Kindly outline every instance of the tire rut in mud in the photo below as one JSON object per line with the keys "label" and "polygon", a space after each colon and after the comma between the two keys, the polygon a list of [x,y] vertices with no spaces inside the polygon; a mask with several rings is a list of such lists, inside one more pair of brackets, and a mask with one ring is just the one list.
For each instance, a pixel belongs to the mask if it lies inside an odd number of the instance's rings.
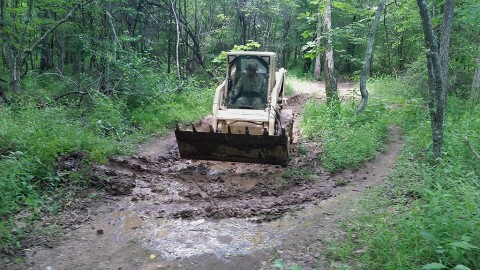
{"label": "tire rut in mud", "polygon": [[[104,186],[111,195],[122,195],[131,196],[131,201],[143,204],[158,217],[183,218],[183,219],[210,218],[216,219],[233,217],[242,218],[247,218],[254,222],[260,222],[272,220],[280,217],[286,212],[297,209],[302,208],[302,204],[316,200],[322,200],[331,196],[332,185],[328,180],[328,176],[317,166],[315,156],[301,155],[295,152],[295,146],[292,147],[292,159],[286,169],[281,166],[228,162],[180,160],[176,143],[170,141],[167,147],[162,146],[163,152],[147,156],[139,155],[128,158],[112,157],[109,164],[95,167],[95,181],[97,185]],[[307,95],[298,95],[290,98],[288,108],[296,111],[295,123],[299,121],[300,110],[308,99]],[[294,136],[300,136],[299,132],[294,132]]]}

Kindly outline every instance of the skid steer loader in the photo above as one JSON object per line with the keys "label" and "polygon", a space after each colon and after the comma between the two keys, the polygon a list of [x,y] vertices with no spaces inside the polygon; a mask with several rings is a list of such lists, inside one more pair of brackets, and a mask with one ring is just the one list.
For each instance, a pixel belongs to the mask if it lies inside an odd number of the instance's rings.
{"label": "skid steer loader", "polygon": [[227,56],[227,72],[226,79],[216,89],[213,104],[212,116],[199,125],[192,125],[191,129],[183,130],[177,125],[175,131],[176,138],[181,158],[190,159],[199,159],[283,165],[287,165],[293,125],[293,111],[285,109],[284,84],[286,71],[283,67],[276,72],[276,54],[272,52],[229,52]]}

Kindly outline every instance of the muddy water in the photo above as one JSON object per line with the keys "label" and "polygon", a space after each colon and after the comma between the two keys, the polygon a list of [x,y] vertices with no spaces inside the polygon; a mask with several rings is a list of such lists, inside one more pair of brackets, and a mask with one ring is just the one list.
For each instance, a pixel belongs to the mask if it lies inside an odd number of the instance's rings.
{"label": "muddy water", "polygon": [[[98,200],[84,209],[85,217],[77,226],[66,228],[62,239],[50,248],[36,247],[26,250],[26,262],[21,269],[271,269],[272,259],[282,257],[288,260],[300,260],[312,251],[302,249],[319,240],[315,232],[324,230],[332,224],[331,213],[335,211],[335,200],[331,197],[335,192],[335,177],[324,173],[315,158],[319,149],[310,149],[307,155],[294,154],[288,168],[278,166],[240,163],[193,161],[179,159],[174,138],[172,136],[155,140],[139,149],[138,155],[126,158],[113,156],[108,165],[95,167],[95,180],[99,187],[104,187],[108,194],[97,191],[89,196],[98,196]],[[292,98],[291,106],[301,108],[308,97],[303,94]],[[309,174],[288,174],[292,169],[299,170]],[[316,258],[310,258],[312,266]]]}
{"label": "muddy water", "polygon": [[224,218],[220,219],[204,218],[169,218],[159,217],[155,203],[147,205],[124,197],[121,201],[102,206],[79,228],[67,234],[64,241],[54,248],[33,250],[30,255],[30,269],[194,269],[258,269],[270,266],[269,257],[276,252],[276,247],[280,246],[285,238],[301,225],[301,221],[295,216],[288,214],[269,222],[256,223],[253,218]]}
{"label": "muddy water", "polygon": [[[175,269],[258,269],[270,266],[269,258],[286,237],[301,224],[301,220],[296,217],[296,213],[307,205],[321,201],[331,196],[332,183],[324,173],[305,165],[310,175],[285,176],[285,171],[293,169],[270,165],[179,160],[175,144],[165,140],[170,147],[163,146],[159,148],[167,151],[146,156],[140,155],[128,158],[112,157],[110,164],[96,167],[95,172],[97,184],[105,187],[108,194],[102,194],[99,190],[97,195],[103,198],[89,208],[89,215],[79,227],[67,232],[59,244],[50,249],[36,248],[28,251],[28,269],[156,269],[160,268]],[[296,162],[310,159],[306,156],[294,158]],[[310,162],[299,162],[306,165]]]}

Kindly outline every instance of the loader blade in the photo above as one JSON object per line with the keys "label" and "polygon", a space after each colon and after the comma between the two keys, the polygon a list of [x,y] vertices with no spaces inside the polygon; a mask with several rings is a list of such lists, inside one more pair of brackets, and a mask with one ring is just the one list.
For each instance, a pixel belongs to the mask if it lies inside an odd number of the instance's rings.
{"label": "loader blade", "polygon": [[176,129],[175,134],[181,158],[188,159],[196,159],[241,162],[282,165],[283,166],[287,165],[288,161],[288,138],[287,134],[271,136],[267,134],[263,135],[240,134],[207,132],[187,131],[183,131]]}

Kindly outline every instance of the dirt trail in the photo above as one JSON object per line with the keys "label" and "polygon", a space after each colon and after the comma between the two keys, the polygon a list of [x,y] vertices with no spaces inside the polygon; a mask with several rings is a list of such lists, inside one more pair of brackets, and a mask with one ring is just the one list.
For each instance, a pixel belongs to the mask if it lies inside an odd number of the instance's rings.
{"label": "dirt trail", "polygon": [[[367,164],[362,170],[331,175],[324,172],[315,159],[316,149],[310,149],[305,156],[295,152],[288,168],[269,165],[206,161],[180,160],[174,137],[157,138],[139,148],[137,155],[128,158],[112,157],[108,165],[95,167],[95,180],[98,185],[106,186],[107,194],[94,189],[88,190],[68,212],[61,213],[55,220],[64,227],[63,234],[57,241],[43,241],[48,245],[33,247],[26,251],[26,262],[17,269],[258,269],[271,269],[272,259],[281,258],[289,265],[297,263],[306,269],[322,266],[322,246],[325,240],[340,232],[336,226],[337,222],[355,208],[338,207],[345,201],[355,200],[367,187],[382,181],[390,170],[402,144],[398,129],[391,128],[391,142],[386,150],[374,161]],[[308,98],[324,99],[324,93],[314,94],[321,84],[310,83],[296,86],[296,92],[289,100],[289,106],[297,112],[295,123],[299,122],[300,112]],[[339,88],[341,96],[352,95],[353,84],[343,83]],[[295,136],[302,136],[296,124]]]}

